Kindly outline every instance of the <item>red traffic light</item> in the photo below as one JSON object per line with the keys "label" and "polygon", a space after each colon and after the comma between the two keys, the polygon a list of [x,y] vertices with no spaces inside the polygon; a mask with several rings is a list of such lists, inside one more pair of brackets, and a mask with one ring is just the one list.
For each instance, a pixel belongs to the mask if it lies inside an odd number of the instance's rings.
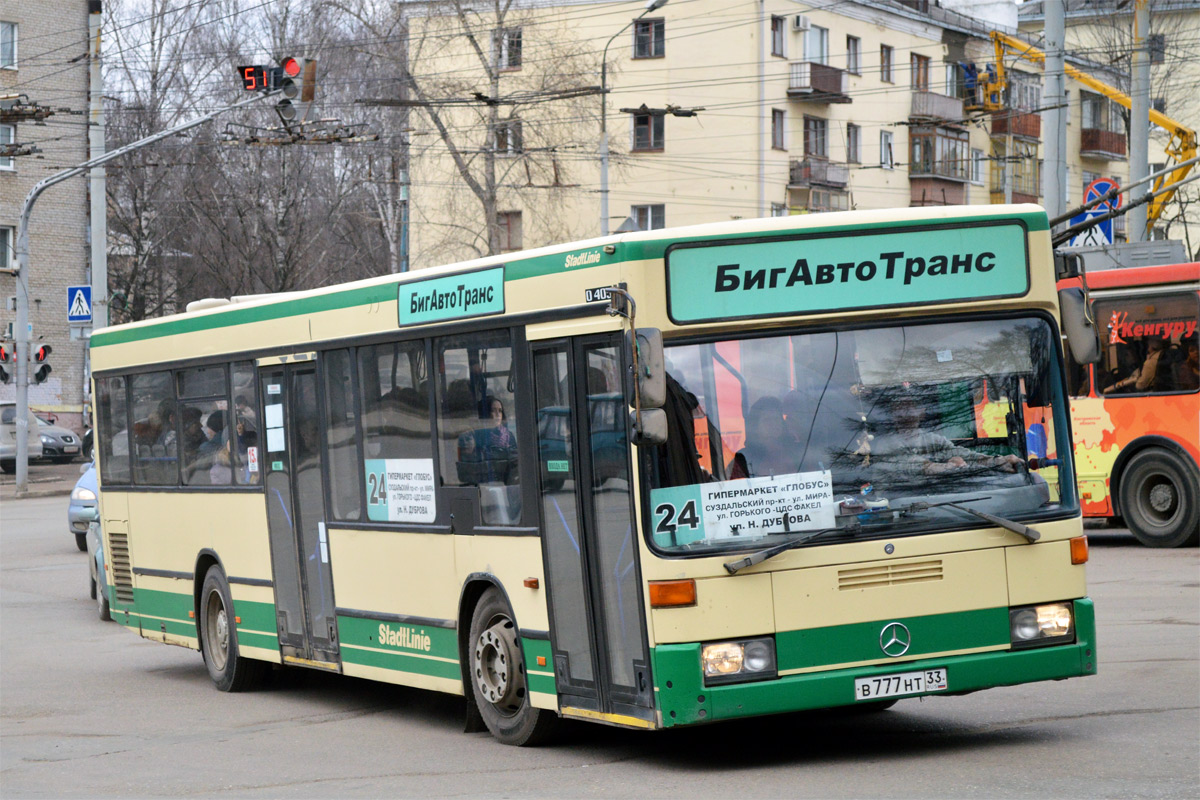
{"label": "red traffic light", "polygon": [[10,360],[10,354],[7,345],[0,345],[0,363],[8,363]]}
{"label": "red traffic light", "polygon": [[300,75],[302,69],[302,65],[298,59],[290,57],[282,61],[282,68],[285,74],[294,78]]}
{"label": "red traffic light", "polygon": [[33,360],[37,363],[43,363],[52,352],[52,347],[49,345],[41,345],[33,352]]}

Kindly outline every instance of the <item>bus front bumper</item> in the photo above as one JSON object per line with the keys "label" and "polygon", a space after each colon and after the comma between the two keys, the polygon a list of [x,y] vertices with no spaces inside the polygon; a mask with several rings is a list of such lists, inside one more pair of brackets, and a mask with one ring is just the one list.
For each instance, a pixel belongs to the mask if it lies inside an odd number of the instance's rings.
{"label": "bus front bumper", "polygon": [[945,690],[900,695],[897,699],[935,695],[957,695],[995,687],[1091,675],[1097,672],[1094,611],[1090,598],[1075,599],[1075,641],[1069,644],[1019,650],[1001,650],[806,673],[747,683],[705,686],[700,669],[700,643],[660,645],[654,651],[655,676],[662,728],[754,716],[851,705],[856,704],[855,680],[860,679],[938,669],[945,670],[947,685]]}

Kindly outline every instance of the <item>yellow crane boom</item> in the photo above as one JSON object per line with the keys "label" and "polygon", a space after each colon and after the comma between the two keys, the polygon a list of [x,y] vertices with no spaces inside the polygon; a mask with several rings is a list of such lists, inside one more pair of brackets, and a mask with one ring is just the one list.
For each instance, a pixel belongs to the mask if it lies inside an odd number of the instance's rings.
{"label": "yellow crane boom", "polygon": [[[1045,67],[1045,53],[1025,42],[998,31],[992,31],[990,35],[995,49],[995,80],[986,79],[982,86],[984,109],[991,111],[1004,109],[1004,91],[1007,86],[1005,56],[1010,54]],[[1167,131],[1171,137],[1165,148],[1168,157],[1167,166],[1173,163],[1182,164],[1197,156],[1197,133],[1192,129],[1152,108],[1149,113],[1150,121]],[[1168,201],[1176,194],[1172,187],[1179,184],[1192,169],[1192,164],[1184,164],[1155,180],[1153,191],[1157,194],[1164,186],[1168,189],[1152,201],[1148,211],[1148,226],[1152,226],[1161,216]],[[1064,72],[1073,79],[1127,109],[1131,109],[1132,101],[1128,95],[1066,63]]]}

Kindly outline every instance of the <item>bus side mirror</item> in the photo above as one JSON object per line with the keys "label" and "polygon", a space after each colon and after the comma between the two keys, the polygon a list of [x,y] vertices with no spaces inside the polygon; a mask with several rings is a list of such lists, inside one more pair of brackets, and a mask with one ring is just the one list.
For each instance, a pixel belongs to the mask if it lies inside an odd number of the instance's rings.
{"label": "bus side mirror", "polygon": [[1063,331],[1066,335],[1074,360],[1080,364],[1096,364],[1101,358],[1101,348],[1097,331],[1090,313],[1083,290],[1078,288],[1064,288],[1058,292]]}
{"label": "bus side mirror", "polygon": [[662,408],[642,409],[640,416],[640,427],[639,423],[639,416],[636,410],[630,412],[630,427],[632,431],[632,443],[637,446],[654,446],[664,444],[668,439],[668,430],[666,413]]}
{"label": "bus side mirror", "polygon": [[[666,378],[663,345],[661,330],[654,328],[638,328],[631,332],[626,333],[626,354],[631,370],[636,365],[635,379],[637,383],[636,393],[628,399],[630,405],[644,409],[659,409],[666,404]],[[633,347],[637,347],[635,360]]]}

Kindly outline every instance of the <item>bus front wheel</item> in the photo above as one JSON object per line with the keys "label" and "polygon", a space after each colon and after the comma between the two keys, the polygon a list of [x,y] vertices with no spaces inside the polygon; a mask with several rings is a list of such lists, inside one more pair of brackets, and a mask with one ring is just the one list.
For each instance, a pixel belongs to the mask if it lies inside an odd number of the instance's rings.
{"label": "bus front wheel", "polygon": [[240,656],[231,596],[227,580],[219,566],[213,565],[208,570],[201,590],[199,614],[199,631],[203,658],[211,678],[219,690],[229,692],[245,691],[254,687],[260,680],[265,671],[266,663]]}
{"label": "bus front wheel", "polygon": [[528,696],[525,667],[520,647],[519,633],[505,599],[499,590],[493,587],[486,590],[473,611],[468,643],[469,685],[484,722],[494,737],[505,744],[520,746],[537,744],[548,736],[557,720],[553,713],[532,707]]}
{"label": "bus front wheel", "polygon": [[1141,544],[1151,547],[1177,547],[1195,545],[1200,539],[1200,501],[1195,468],[1173,452],[1160,448],[1150,448],[1136,454],[1127,465],[1120,482],[1121,512],[1130,530]]}

